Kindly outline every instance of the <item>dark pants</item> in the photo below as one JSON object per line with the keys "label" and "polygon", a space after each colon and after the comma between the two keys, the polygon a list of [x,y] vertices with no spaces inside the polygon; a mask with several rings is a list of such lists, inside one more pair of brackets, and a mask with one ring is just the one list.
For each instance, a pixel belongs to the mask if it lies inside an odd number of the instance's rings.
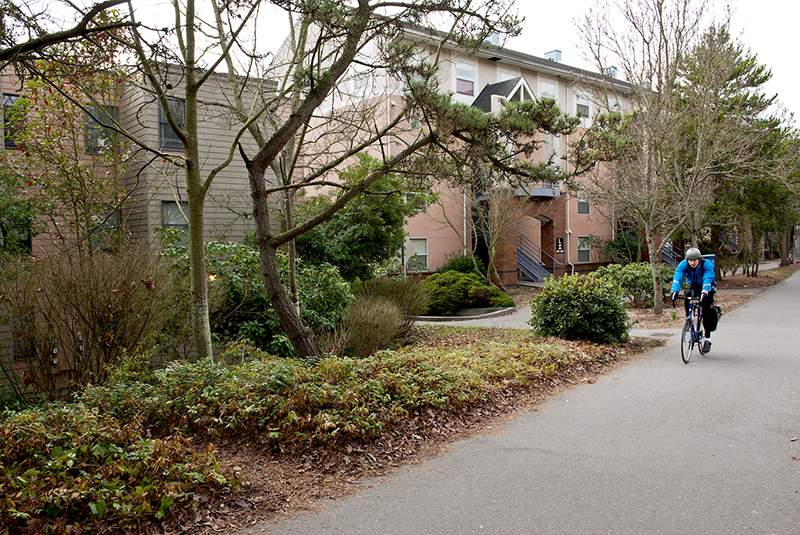
{"label": "dark pants", "polygon": [[[703,325],[705,332],[705,337],[707,338],[711,336],[710,322],[712,322],[710,309],[714,304],[714,298],[715,290],[712,288],[708,295],[708,298],[702,303],[701,308],[703,318]],[[685,290],[685,296],[687,297],[702,296],[702,285],[692,285]],[[689,309],[689,300],[684,300],[685,306],[686,314],[688,317]]]}

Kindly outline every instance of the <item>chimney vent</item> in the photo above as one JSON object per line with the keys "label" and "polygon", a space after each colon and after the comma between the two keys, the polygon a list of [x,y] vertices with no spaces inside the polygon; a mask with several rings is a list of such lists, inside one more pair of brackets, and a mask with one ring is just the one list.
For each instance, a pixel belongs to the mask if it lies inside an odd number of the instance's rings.
{"label": "chimney vent", "polygon": [[545,53],[545,59],[546,59],[557,62],[561,62],[561,51],[556,49]]}

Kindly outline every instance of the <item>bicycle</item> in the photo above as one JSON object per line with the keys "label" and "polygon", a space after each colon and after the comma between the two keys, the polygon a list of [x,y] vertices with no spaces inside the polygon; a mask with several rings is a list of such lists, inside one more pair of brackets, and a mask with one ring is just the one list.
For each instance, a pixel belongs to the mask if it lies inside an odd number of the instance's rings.
{"label": "bicycle", "polygon": [[705,339],[703,334],[702,319],[702,310],[700,306],[700,296],[696,297],[676,296],[676,299],[689,300],[689,313],[683,326],[681,338],[681,354],[684,363],[688,364],[690,360],[695,345],[697,345],[698,350],[701,355],[705,353],[703,348]]}

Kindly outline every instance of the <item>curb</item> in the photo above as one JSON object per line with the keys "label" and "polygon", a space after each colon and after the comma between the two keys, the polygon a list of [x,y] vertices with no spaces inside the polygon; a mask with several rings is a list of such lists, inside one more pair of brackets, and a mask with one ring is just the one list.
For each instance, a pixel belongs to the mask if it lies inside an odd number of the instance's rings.
{"label": "curb", "polygon": [[414,321],[425,322],[453,322],[486,319],[503,316],[514,313],[518,310],[516,307],[507,307],[487,313],[475,315],[434,316],[419,316],[414,318]]}

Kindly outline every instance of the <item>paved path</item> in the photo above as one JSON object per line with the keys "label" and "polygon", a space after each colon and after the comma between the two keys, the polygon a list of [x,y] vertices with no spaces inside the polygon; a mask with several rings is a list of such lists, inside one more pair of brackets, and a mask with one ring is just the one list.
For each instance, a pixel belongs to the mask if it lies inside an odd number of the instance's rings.
{"label": "paved path", "polygon": [[800,274],[764,291],[722,319],[714,338],[713,352],[683,365],[676,339],[593,383],[578,386],[542,405],[538,411],[521,415],[495,432],[458,442],[443,456],[417,466],[403,467],[396,475],[372,481],[373,486],[348,499],[328,504],[322,511],[259,526],[243,533],[308,534],[569,534],[800,534],[800,383],[800,361],[796,341],[800,319]]}

